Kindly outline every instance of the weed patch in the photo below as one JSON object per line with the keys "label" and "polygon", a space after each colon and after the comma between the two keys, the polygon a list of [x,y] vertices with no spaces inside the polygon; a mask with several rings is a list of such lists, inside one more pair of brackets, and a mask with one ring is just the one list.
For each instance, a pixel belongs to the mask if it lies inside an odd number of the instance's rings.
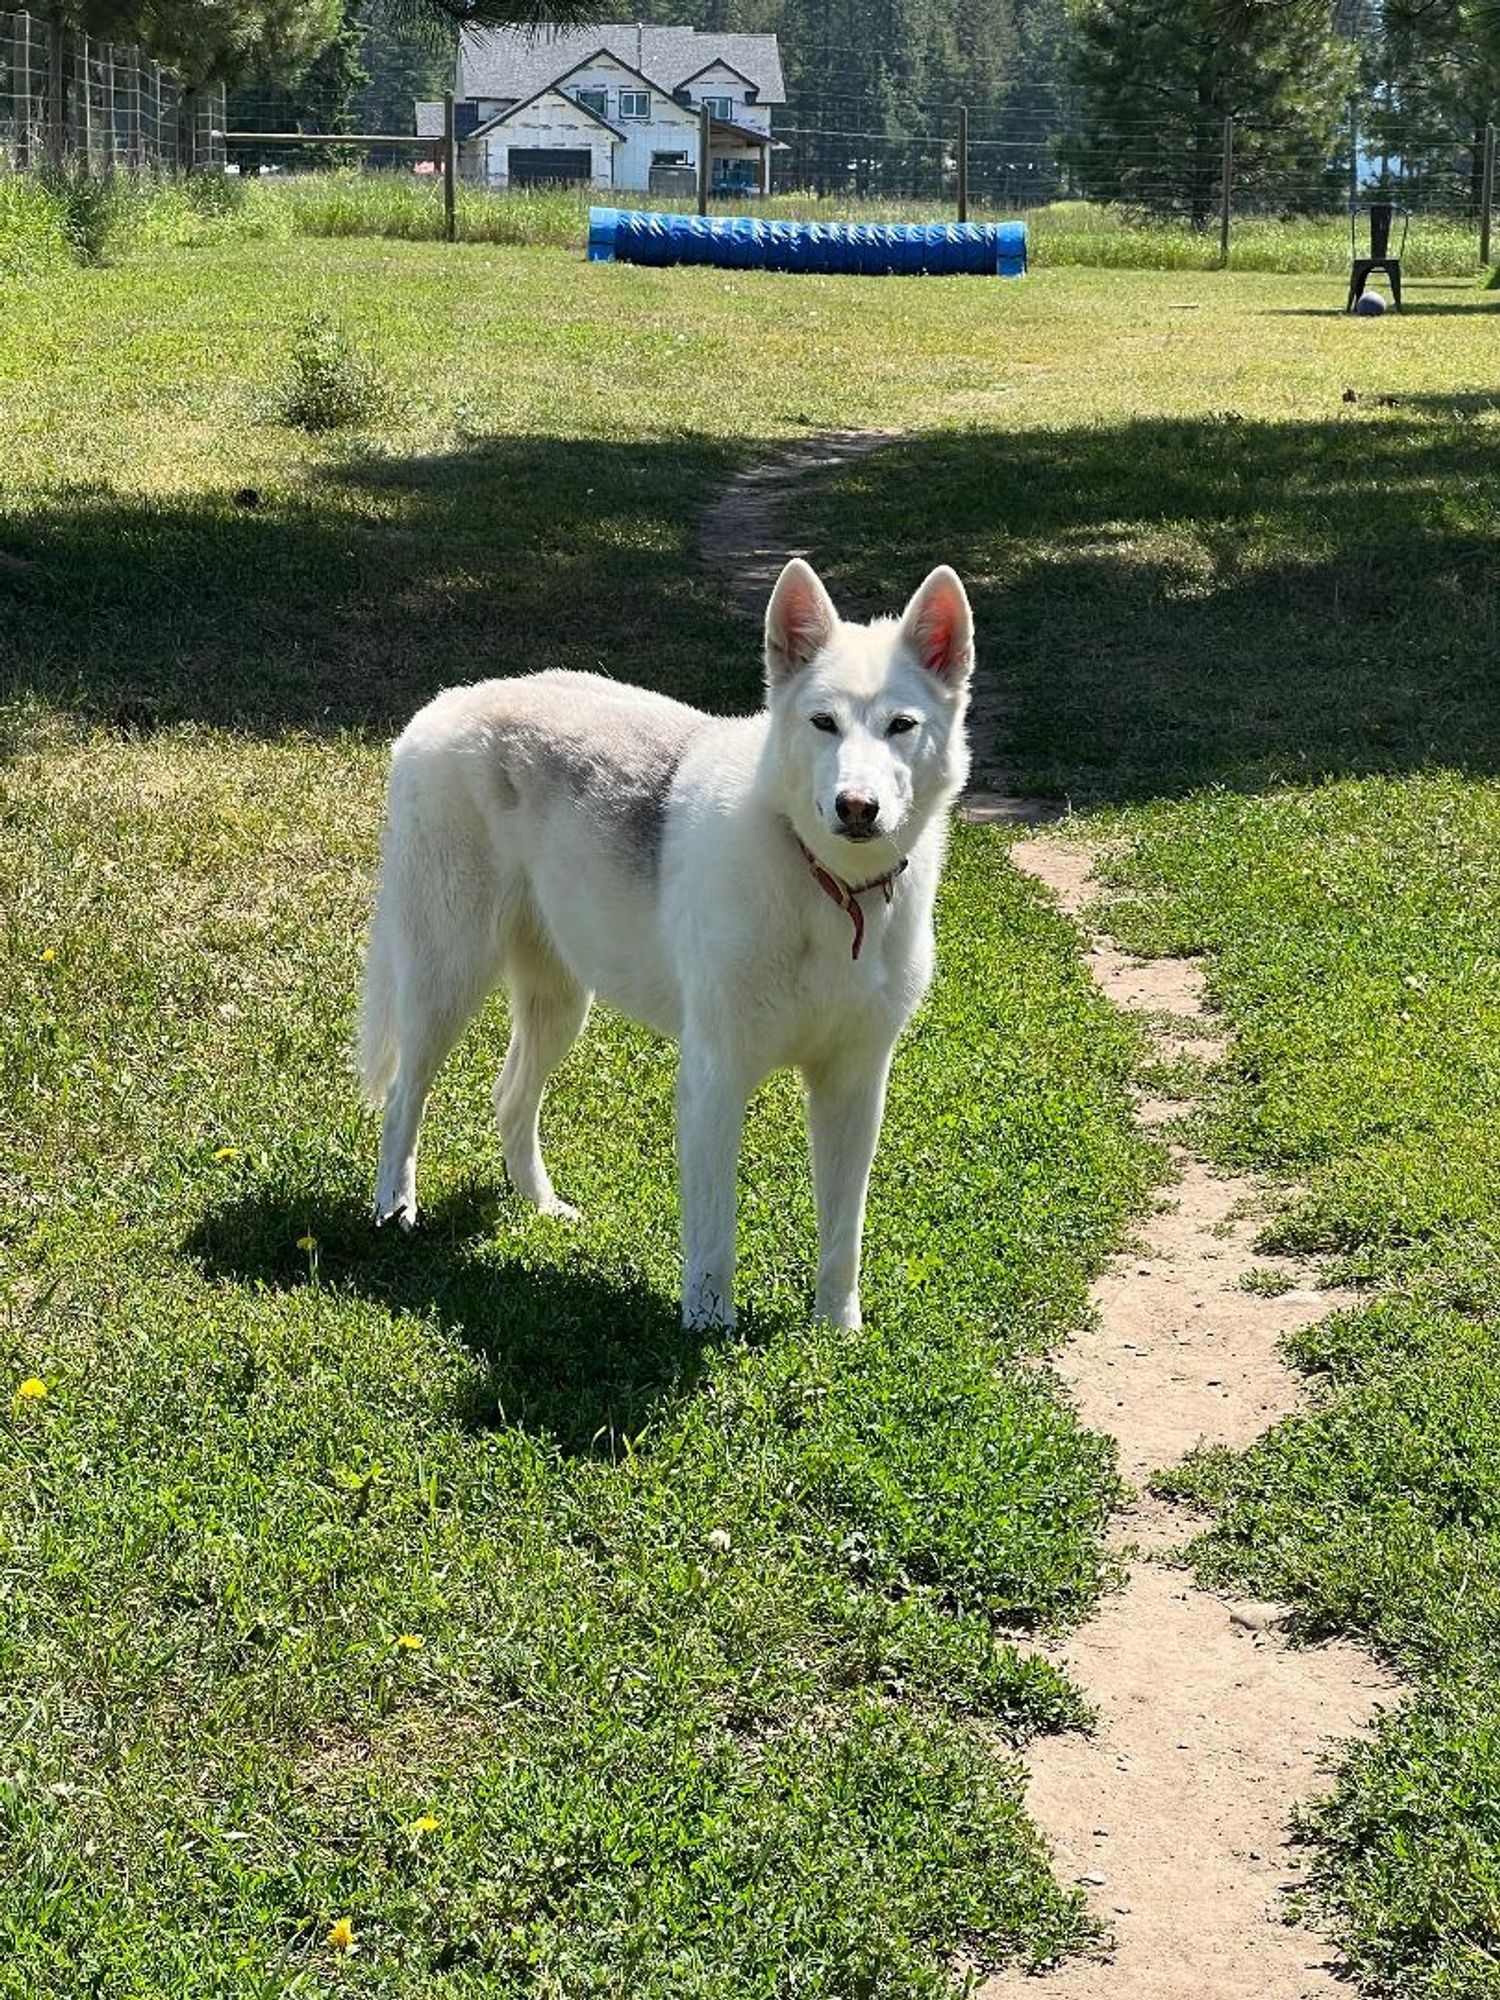
{"label": "weed patch", "polygon": [[373,359],[358,346],[346,329],[324,312],[306,315],[294,331],[283,380],[272,403],[279,422],[309,432],[329,431],[367,423],[379,418],[389,398]]}

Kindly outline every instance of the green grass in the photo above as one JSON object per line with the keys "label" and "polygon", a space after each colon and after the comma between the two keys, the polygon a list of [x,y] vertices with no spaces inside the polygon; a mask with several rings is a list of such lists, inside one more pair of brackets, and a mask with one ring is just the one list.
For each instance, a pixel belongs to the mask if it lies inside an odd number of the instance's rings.
{"label": "green grass", "polygon": [[[1110,1577],[1100,1538],[1116,1473],[1034,1361],[1082,1315],[1087,1275],[1122,1233],[1156,1170],[1127,1117],[1134,1042],[1091,991],[1067,929],[978,832],[959,839],[944,897],[942,982],[902,1052],[871,1212],[867,1334],[849,1341],[809,1326],[811,1205],[797,1092],[781,1078],[753,1106],[742,1177],[745,1327],[707,1343],[677,1325],[670,1052],[617,1019],[598,1018],[548,1103],[553,1170],[587,1217],[573,1232],[533,1218],[504,1187],[487,1102],[505,1026],[492,1009],[441,1079],[423,1154],[428,1223],[413,1241],[376,1236],[365,1219],[375,1141],[347,1062],[388,729],[445,680],[551,664],[604,667],[731,710],[757,699],[756,637],[695,560],[698,510],[738,457],[845,408],[852,346],[867,416],[910,421],[938,383],[970,384],[994,292],[814,284],[785,310],[755,284],[596,269],[546,253],[292,242],[164,246],[15,293],[0,345],[14,447],[1,544],[0,864],[0,1994],[408,1993],[942,1995],[952,1961],[1038,1963],[1087,1943],[1091,1927],[1024,1817],[1017,1746],[1082,1718],[1078,1695],[1023,1638],[1081,1617]],[[390,393],[360,427],[309,436],[274,420],[306,311],[322,309],[372,356]],[[929,359],[920,383],[888,348],[892,307]]]}
{"label": "green grass", "polygon": [[240,746],[189,734],[141,746],[102,738],[11,764],[4,792],[11,1001],[24,1025],[5,1051],[13,1203],[5,1241],[5,1377],[49,1388],[8,1411],[4,1515],[7,1888],[0,1895],[0,1991],[227,1993],[336,1985],[326,1931],[348,1914],[381,1991],[773,1992],[789,1966],[806,1992],[942,1993],[944,1954],[1048,1956],[1087,1935],[1076,1897],[1051,1885],[1005,1747],[1079,1715],[1056,1673],[993,1632],[1077,1615],[1097,1590],[1111,1463],[1021,1357],[1077,1315],[1080,1272],[1115,1231],[1145,1165],[1119,1114],[1129,1046],[1082,985],[1064,932],[979,838],[964,842],[949,889],[946,983],[904,1055],[872,1214],[871,1335],[851,1343],[806,1324],[808,1197],[794,1090],[768,1090],[753,1115],[744,1175],[747,1331],[707,1345],[675,1324],[670,1060],[646,1035],[601,1021],[555,1093],[553,1165],[591,1218],[575,1233],[535,1220],[501,1187],[485,1107],[502,1031],[492,1018],[443,1080],[425,1152],[431,1223],[412,1243],[374,1237],[365,1218],[372,1137],[344,1061],[376,813],[378,757],[357,744]]}
{"label": "green grass", "polygon": [[[1308,1905],[1349,1953],[1365,1991],[1435,2000],[1474,2000],[1500,1992],[1500,1461],[1496,1262],[1500,1246],[1500,992],[1496,979],[1500,710],[1495,691],[1499,409],[1474,337],[1488,322],[1431,293],[1390,343],[1323,342],[1316,317],[1241,283],[1239,316],[1185,292],[1191,319],[1160,313],[1158,340],[1180,359],[1146,380],[1128,348],[1136,409],[914,441],[805,493],[798,526],[829,538],[835,578],[862,599],[931,521],[942,522],[947,557],[975,578],[985,658],[1005,689],[1007,751],[1023,783],[1070,798],[1112,854],[1104,874],[1108,928],[1137,951],[1203,954],[1212,998],[1234,1031],[1229,1059],[1209,1072],[1194,1137],[1227,1165],[1256,1170],[1286,1188],[1263,1247],[1320,1260],[1370,1301],[1290,1343],[1314,1393],[1308,1407],[1246,1453],[1206,1452],[1156,1483],[1213,1517],[1193,1552],[1207,1582],[1290,1600],[1304,1636],[1350,1632],[1401,1664],[1415,1692],[1338,1765],[1333,1792],[1304,1819],[1314,1847]],[[1232,373],[1214,363],[1253,323],[1263,345],[1238,344]],[[1200,407],[1169,407],[1191,379]],[[1120,323],[1102,315],[1105,355]]]}
{"label": "green grass", "polygon": [[[1339,278],[1039,269],[1021,286],[593,268],[549,249],[244,236],[201,217],[107,265],[13,284],[0,352],[10,429],[1,551],[0,1062],[0,1593],[0,1993],[509,1992],[939,1994],[954,1955],[1042,1960],[1086,1935],[1022,1816],[1014,1748],[1079,1705],[1015,1635],[1081,1616],[1107,1577],[1098,1539],[1115,1474],[1033,1362],[1080,1317],[1086,1274],[1124,1231],[1153,1171],[1125,1115],[1137,1050],[1086,985],[1070,935],[977,833],[960,839],[942,913],[943,981],[901,1056],[870,1221],[870,1334],[845,1343],[807,1327],[809,1204],[795,1094],[783,1081],[756,1102],[743,1175],[748,1326],[706,1347],[676,1328],[669,1057],[647,1037],[603,1019],[559,1080],[547,1126],[558,1183],[588,1215],[576,1234],[530,1219],[503,1187],[485,1108],[504,1023],[489,1014],[442,1079],[424,1158],[431,1225],[407,1244],[365,1228],[373,1139],[344,1058],[377,829],[382,737],[437,686],[482,672],[590,666],[727,710],[755,701],[756,640],[696,558],[698,511],[733,465],[825,425],[904,428],[912,441],[815,483],[795,524],[851,613],[891,608],[938,558],[969,578],[1016,768],[1124,837],[1111,922],[1142,949],[1202,948],[1239,1040],[1202,1120],[1215,1151],[1296,1183],[1272,1241],[1341,1260],[1374,1303],[1305,1340],[1324,1398],[1244,1460],[1206,1460],[1180,1482],[1219,1513],[1201,1560],[1295,1598],[1307,1626],[1368,1633],[1418,1676],[1412,1702],[1341,1769],[1316,1833],[1315,1895],[1374,1990],[1468,1997],[1486,1990],[1495,1862],[1491,1374],[1495,532],[1493,300],[1471,282],[1417,284],[1402,320],[1346,321]],[[302,317],[315,310],[369,354],[387,394],[360,425],[312,438],[273,420]]]}

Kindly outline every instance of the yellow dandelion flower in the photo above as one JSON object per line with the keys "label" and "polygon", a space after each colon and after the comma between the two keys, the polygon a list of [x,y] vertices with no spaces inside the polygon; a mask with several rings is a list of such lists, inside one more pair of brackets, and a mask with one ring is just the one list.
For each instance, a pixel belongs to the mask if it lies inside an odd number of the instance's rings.
{"label": "yellow dandelion flower", "polygon": [[296,1247],[305,1252],[310,1253],[318,1248],[318,1240],[311,1233],[298,1238]]}
{"label": "yellow dandelion flower", "polygon": [[418,1817],[407,1824],[406,1831],[413,1836],[420,1836],[435,1831],[439,1824],[437,1817],[429,1812]]}
{"label": "yellow dandelion flower", "polygon": [[239,1157],[239,1150],[236,1146],[226,1145],[216,1150],[213,1156],[214,1160],[221,1162]]}
{"label": "yellow dandelion flower", "polygon": [[40,961],[45,964],[53,963],[56,959],[56,953],[55,948],[49,946],[42,951],[40,955]]}
{"label": "yellow dandelion flower", "polygon": [[20,1383],[15,1392],[16,1402],[41,1400],[49,1394],[46,1383],[38,1377],[31,1377]]}
{"label": "yellow dandelion flower", "polygon": [[327,1941],[330,1946],[339,1951],[346,1951],[352,1948],[355,1938],[352,1920],[347,1917],[341,1917],[332,1926],[327,1935]]}
{"label": "yellow dandelion flower", "polygon": [[416,1651],[422,1649],[425,1644],[424,1636],[413,1633],[403,1633],[397,1636],[395,1643],[398,1648],[410,1651]]}

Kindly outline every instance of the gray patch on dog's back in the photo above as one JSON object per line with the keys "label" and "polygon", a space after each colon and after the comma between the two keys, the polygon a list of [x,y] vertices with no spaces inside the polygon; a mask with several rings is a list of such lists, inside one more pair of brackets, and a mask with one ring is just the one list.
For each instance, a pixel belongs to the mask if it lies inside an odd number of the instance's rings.
{"label": "gray patch on dog's back", "polygon": [[642,869],[654,872],[660,860],[672,787],[688,743],[710,718],[665,697],[647,696],[591,676],[558,673],[506,685],[493,718],[493,746],[503,770],[497,775],[524,790],[529,779],[546,793],[565,794],[598,828],[601,838]]}

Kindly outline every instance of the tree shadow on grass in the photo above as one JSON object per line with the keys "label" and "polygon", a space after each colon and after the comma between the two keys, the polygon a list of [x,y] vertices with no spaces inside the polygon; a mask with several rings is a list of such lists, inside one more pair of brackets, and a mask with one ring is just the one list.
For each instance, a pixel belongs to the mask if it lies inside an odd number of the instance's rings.
{"label": "tree shadow on grass", "polygon": [[1135,801],[1219,784],[1247,790],[1335,775],[1447,766],[1485,775],[1500,769],[1500,454],[1481,404],[1459,396],[1401,400],[1397,410],[1356,405],[1326,418],[1274,424],[1234,414],[1003,434],[979,431],[913,439],[806,488],[797,505],[835,540],[834,595],[869,596],[913,559],[950,561],[971,584],[978,612],[980,673],[1001,704],[1000,759],[1023,788],[1083,804]]}
{"label": "tree shadow on grass", "polygon": [[610,1275],[577,1262],[544,1263],[497,1253],[493,1196],[469,1191],[436,1204],[412,1234],[374,1227],[363,1205],[320,1197],[310,1205],[317,1218],[316,1277],[310,1251],[298,1247],[308,1228],[309,1202],[302,1194],[266,1187],[214,1209],[197,1224],[183,1245],[184,1253],[212,1278],[288,1291],[316,1284],[402,1312],[432,1316],[479,1359],[484,1368],[459,1394],[453,1414],[476,1429],[514,1426],[548,1439],[567,1455],[614,1458],[657,1412],[695,1391],[714,1335],[683,1329],[676,1303],[638,1280]]}
{"label": "tree shadow on grass", "polygon": [[267,737],[295,731],[390,733],[444,685],[562,666],[643,682],[723,711],[758,706],[760,670],[755,633],[726,615],[721,588],[697,563],[698,510],[738,455],[721,441],[689,437],[625,443],[531,436],[482,440],[442,454],[321,461],[275,488],[127,498],[100,487],[67,487],[30,512],[0,512],[0,696],[72,708],[92,721],[138,732],[194,720]]}
{"label": "tree shadow on grass", "polygon": [[[1004,700],[1003,760],[1025,789],[1085,803],[1444,764],[1484,773],[1500,768],[1500,462],[1486,417],[1488,390],[1421,397],[1372,397],[1292,421],[1242,420],[1236,413],[1033,430],[927,433],[811,481],[793,503],[787,538],[813,546],[851,617],[893,608],[932,562],[951,561],[972,585],[979,617],[981,673]],[[229,493],[157,500],[64,491],[49,510],[0,523],[0,583],[0,672],[11,691],[131,729],[196,720],[272,737],[289,730],[390,732],[442,685],[558,665],[639,681],[722,713],[759,705],[759,637],[698,560],[699,510],[729,470],[723,441],[687,436],[632,443],[551,438],[493,439],[417,459],[363,458],[324,463],[249,507]]]}

